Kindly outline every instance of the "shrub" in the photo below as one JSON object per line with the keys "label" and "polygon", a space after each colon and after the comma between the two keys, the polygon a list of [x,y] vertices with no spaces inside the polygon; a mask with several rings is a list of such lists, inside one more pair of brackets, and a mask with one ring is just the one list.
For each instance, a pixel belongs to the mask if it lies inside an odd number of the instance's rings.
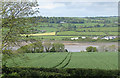
{"label": "shrub", "polygon": [[54,48],[56,52],[64,52],[65,51],[65,47],[64,44],[60,43],[53,43],[52,45]]}
{"label": "shrub", "polygon": [[41,42],[40,41],[27,45],[23,46],[18,49],[17,52],[30,53],[36,53],[43,52],[43,47]]}
{"label": "shrub", "polygon": [[50,52],[56,52],[55,48],[53,46],[50,50]]}
{"label": "shrub", "polygon": [[3,51],[2,49],[2,53],[5,54],[11,54],[12,52],[12,50],[10,49],[6,49],[6,47]]}
{"label": "shrub", "polygon": [[86,48],[86,51],[89,52],[97,52],[98,51],[96,47],[95,47],[90,46]]}
{"label": "shrub", "polygon": [[[3,78],[52,78],[50,77],[55,78],[70,78],[68,77],[75,78],[89,78],[88,76],[90,76],[90,78],[94,78],[94,77],[97,78],[107,78],[105,77],[112,78],[117,78],[120,72],[120,70],[108,70],[92,69],[88,69],[72,68],[61,69],[51,68],[31,68],[27,67],[25,68],[11,67],[13,68],[9,68],[5,69],[7,68],[1,68],[4,70],[2,74],[3,74],[2,77]],[[5,72],[8,71],[10,72]],[[96,76],[98,77],[95,77]]]}

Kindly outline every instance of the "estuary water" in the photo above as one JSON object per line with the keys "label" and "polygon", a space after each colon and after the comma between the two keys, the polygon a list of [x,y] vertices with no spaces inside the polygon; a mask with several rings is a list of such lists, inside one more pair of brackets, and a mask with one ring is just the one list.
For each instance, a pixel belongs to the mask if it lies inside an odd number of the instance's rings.
{"label": "estuary water", "polygon": [[[65,49],[66,49],[70,52],[77,52],[86,51],[86,48],[90,46],[96,47],[98,50],[100,47],[107,46],[115,45],[115,48],[118,48],[118,43],[116,42],[73,42],[63,41],[59,43],[63,43],[65,45]],[[14,46],[16,47],[12,47],[12,50],[16,50],[21,47],[17,46]],[[29,44],[30,42],[27,43],[23,42],[22,41],[21,46]],[[55,42],[50,42],[53,43]],[[43,43],[44,43],[44,42],[43,41]]]}

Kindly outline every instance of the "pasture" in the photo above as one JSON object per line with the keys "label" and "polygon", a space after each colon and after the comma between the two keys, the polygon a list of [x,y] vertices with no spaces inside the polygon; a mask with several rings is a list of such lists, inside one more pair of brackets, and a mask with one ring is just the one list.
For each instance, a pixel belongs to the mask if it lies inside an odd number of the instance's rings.
{"label": "pasture", "polygon": [[106,32],[108,33],[104,32],[83,32],[69,31],[65,31],[61,32],[58,32],[57,35],[60,36],[103,36],[112,35],[117,36],[118,34],[118,32]]}
{"label": "pasture", "polygon": [[118,68],[118,52],[71,52],[73,53],[69,52],[59,52],[55,53],[51,52],[53,53],[28,53],[22,54],[18,56],[17,54],[16,57],[12,57],[12,58],[7,60],[7,66],[10,67],[33,67],[37,68],[41,67],[46,68],[81,68],[94,69],[98,69],[113,70],[117,70]]}

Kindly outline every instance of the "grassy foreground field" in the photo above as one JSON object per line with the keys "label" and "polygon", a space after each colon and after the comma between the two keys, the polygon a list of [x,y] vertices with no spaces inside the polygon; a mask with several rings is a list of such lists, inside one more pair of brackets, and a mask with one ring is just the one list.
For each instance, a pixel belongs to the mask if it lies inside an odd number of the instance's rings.
{"label": "grassy foreground field", "polygon": [[36,67],[40,68],[38,67],[51,68],[81,68],[98,69],[113,70],[117,70],[118,68],[118,53],[116,52],[92,52],[88,53],[86,52],[82,53],[84,52],[79,53],[81,52],[67,53],[68,52],[64,53],[60,52],[58,53],[28,53],[15,57],[13,57],[11,61],[11,59],[8,60],[7,65],[9,67],[15,67],[13,66],[22,67]]}

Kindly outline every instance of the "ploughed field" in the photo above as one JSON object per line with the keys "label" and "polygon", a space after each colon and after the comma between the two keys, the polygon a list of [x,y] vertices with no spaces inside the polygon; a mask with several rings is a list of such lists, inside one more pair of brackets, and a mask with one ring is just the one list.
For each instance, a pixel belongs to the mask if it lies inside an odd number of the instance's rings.
{"label": "ploughed field", "polygon": [[58,52],[56,53],[27,53],[19,55],[20,56],[16,55],[17,56],[13,57],[12,58],[7,60],[7,66],[12,67],[16,66],[19,67],[36,67],[40,68],[38,67],[51,68],[79,68],[94,69],[98,69],[113,70],[117,70],[118,68],[118,52],[73,52],[75,53],[69,52]]}

